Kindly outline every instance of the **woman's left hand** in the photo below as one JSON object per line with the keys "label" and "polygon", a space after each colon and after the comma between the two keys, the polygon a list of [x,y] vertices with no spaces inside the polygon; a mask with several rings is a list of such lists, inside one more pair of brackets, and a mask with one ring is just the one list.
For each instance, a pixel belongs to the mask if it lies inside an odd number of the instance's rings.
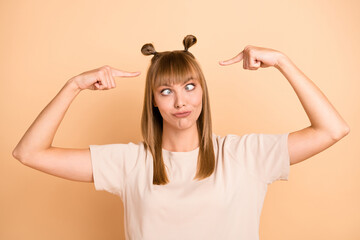
{"label": "woman's left hand", "polygon": [[276,67],[278,67],[278,61],[279,59],[283,54],[279,51],[272,49],[259,47],[248,45],[240,53],[233,58],[225,61],[220,61],[219,64],[223,66],[224,66],[239,62],[243,59],[243,68],[246,69],[252,70],[256,70],[260,67],[262,68],[266,68],[271,66]]}

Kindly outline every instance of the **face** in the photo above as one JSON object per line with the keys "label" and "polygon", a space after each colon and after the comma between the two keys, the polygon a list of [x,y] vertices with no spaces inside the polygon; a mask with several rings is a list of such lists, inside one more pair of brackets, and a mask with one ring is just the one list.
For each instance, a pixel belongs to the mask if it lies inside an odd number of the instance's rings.
{"label": "face", "polygon": [[[196,122],[202,110],[202,89],[200,84],[197,79],[191,79],[184,84],[180,84],[168,86],[160,86],[154,90],[154,106],[158,108],[161,115],[163,119],[163,128],[168,127],[178,129],[186,129],[192,127]],[[175,113],[186,112],[190,111],[189,115],[182,117],[178,117],[173,114],[177,114]]]}

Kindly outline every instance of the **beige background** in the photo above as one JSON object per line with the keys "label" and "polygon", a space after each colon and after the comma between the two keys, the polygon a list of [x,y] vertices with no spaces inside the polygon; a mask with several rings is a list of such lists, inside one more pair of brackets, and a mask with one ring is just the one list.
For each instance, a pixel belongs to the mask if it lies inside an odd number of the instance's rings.
{"label": "beige background", "polygon": [[279,71],[274,68],[259,69],[255,71],[244,70],[241,64],[222,67],[217,62],[233,57],[247,45],[252,45],[277,49],[288,55],[293,61],[324,93],[350,126],[350,134],[328,149],[301,163],[291,166],[289,181],[277,181],[269,186],[261,217],[260,236],[261,240],[344,239],[360,239],[360,210],[359,107],[359,76],[358,71],[360,51],[359,11],[360,5],[358,1],[263,1],[224,0],[220,1],[114,1],[75,1],[23,0],[19,1],[0,1],[0,74],[1,130],[0,175],[0,239],[124,239],[123,205],[120,198],[107,192],[95,191],[93,184],[66,180],[26,167],[12,157],[11,152],[25,132],[41,111],[55,96],[70,77],[106,64],[127,71],[142,71],[138,78],[117,78],[117,88],[107,91],[84,91],[74,100],[56,134],[53,145],[58,147],[85,148],[92,144],[124,143],[141,141],[140,124],[145,76],[151,57],[142,56],[140,50],[144,43],[153,42],[157,51],[183,49],[182,40],[188,34],[196,35],[198,43],[189,49],[197,57],[204,71],[210,94],[214,131],[217,135],[254,133],[282,133],[295,131],[307,127],[310,123],[293,89]]}

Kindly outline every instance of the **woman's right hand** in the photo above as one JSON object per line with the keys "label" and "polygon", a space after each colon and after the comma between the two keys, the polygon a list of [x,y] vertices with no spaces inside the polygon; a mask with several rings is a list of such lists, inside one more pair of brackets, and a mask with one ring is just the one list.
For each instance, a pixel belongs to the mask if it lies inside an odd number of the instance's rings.
{"label": "woman's right hand", "polygon": [[129,72],[123,71],[106,65],[99,68],[84,72],[72,78],[71,80],[74,81],[80,90],[88,89],[93,90],[108,90],[117,86],[113,77],[119,76],[122,77],[135,77],[141,74],[138,72]]}

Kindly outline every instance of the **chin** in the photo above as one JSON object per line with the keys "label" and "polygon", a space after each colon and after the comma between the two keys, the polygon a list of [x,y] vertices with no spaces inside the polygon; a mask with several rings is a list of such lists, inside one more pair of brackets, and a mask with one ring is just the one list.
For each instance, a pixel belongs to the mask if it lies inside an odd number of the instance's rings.
{"label": "chin", "polygon": [[169,125],[173,128],[180,130],[183,130],[188,129],[192,127],[194,126],[192,125],[196,125],[196,122],[192,122],[180,123],[180,124],[177,122],[172,123],[174,124],[167,124]]}
{"label": "chin", "polygon": [[190,123],[184,124],[180,126],[178,125],[175,126],[180,129],[185,129],[183,130],[188,129],[194,126],[195,124],[196,126],[196,122],[192,122]]}

